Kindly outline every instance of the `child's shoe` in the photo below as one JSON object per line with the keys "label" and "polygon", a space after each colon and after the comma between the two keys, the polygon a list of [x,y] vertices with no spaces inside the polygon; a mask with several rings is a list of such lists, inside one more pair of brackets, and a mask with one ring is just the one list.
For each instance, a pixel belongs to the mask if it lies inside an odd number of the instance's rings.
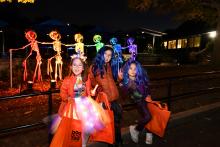
{"label": "child's shoe", "polygon": [[153,134],[151,133],[146,133],[146,138],[145,143],[148,144],[152,144],[153,142]]}
{"label": "child's shoe", "polygon": [[131,125],[129,128],[132,141],[136,143],[138,143],[138,137],[139,133],[135,128],[136,126]]}

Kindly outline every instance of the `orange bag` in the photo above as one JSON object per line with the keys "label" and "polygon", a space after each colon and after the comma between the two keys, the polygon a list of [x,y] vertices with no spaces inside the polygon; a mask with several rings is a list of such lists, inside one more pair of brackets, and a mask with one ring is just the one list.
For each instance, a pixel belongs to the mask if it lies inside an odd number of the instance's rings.
{"label": "orange bag", "polygon": [[114,117],[113,112],[114,111],[110,110],[110,105],[107,99],[107,95],[105,93],[101,92],[100,91],[96,99],[96,100],[98,103],[103,102],[105,105],[107,109],[103,111],[105,111],[108,115],[109,113],[110,120],[102,130],[95,132],[94,133],[90,135],[90,141],[96,141],[105,142],[111,144],[113,144],[115,140],[114,122]]}
{"label": "orange bag", "polygon": [[81,122],[82,121],[71,118],[66,117],[62,117],[61,123],[60,124],[56,132],[50,145],[50,147],[81,147],[82,145],[82,127]]}
{"label": "orange bag", "polygon": [[151,99],[147,98],[146,98],[148,110],[150,111],[152,119],[145,125],[145,128],[152,132],[153,133],[161,137],[165,136],[164,135],[167,124],[170,117],[171,112],[169,111],[167,106],[164,102],[163,106],[161,105],[159,101],[152,101]]}

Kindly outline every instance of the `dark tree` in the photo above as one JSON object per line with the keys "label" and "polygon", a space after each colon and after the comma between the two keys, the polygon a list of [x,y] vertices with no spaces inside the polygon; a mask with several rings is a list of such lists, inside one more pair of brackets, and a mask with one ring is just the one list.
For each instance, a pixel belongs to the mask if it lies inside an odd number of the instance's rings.
{"label": "dark tree", "polygon": [[175,19],[183,21],[194,19],[197,19],[205,21],[211,24],[212,25],[216,26],[217,35],[215,39],[215,42],[213,54],[213,63],[220,65],[220,34],[219,36],[220,30],[220,0],[128,0],[128,6],[132,9],[139,11],[145,11],[151,9],[156,9],[159,13],[163,14],[169,12],[174,12],[175,15],[176,13]]}

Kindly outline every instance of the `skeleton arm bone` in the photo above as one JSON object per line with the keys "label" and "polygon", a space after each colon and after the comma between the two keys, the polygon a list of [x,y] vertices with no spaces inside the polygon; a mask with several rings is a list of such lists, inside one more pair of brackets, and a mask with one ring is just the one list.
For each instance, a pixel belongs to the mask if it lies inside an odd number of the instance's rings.
{"label": "skeleton arm bone", "polygon": [[95,45],[83,45],[86,47],[93,47],[97,45]]}
{"label": "skeleton arm bone", "polygon": [[55,44],[52,42],[39,42],[37,43],[44,44]]}
{"label": "skeleton arm bone", "polygon": [[30,55],[31,57],[32,53],[32,50],[31,50],[27,57],[26,57],[24,61],[28,59]]}
{"label": "skeleton arm bone", "polygon": [[9,49],[12,51],[21,50],[19,49],[24,49],[32,44],[30,43],[20,48],[14,49]]}
{"label": "skeleton arm bone", "polygon": [[73,46],[72,47],[76,46],[76,44],[61,44],[63,45],[67,47]]}
{"label": "skeleton arm bone", "polygon": [[128,46],[126,47],[121,47],[121,49],[124,49],[122,50],[129,48]]}
{"label": "skeleton arm bone", "polygon": [[113,49],[113,46],[111,45],[105,45],[103,46],[109,47]]}

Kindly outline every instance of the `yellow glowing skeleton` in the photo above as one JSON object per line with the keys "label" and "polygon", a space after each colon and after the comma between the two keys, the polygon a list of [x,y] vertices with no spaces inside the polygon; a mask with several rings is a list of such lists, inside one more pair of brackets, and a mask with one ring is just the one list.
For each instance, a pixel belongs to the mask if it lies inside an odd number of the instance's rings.
{"label": "yellow glowing skeleton", "polygon": [[64,46],[70,46],[75,48],[75,52],[78,54],[84,54],[84,49],[83,36],[82,35],[78,33],[79,34],[75,34],[74,36],[74,40],[77,42],[74,44],[67,44]]}
{"label": "yellow glowing skeleton", "polygon": [[43,44],[52,44],[53,46],[53,48],[56,53],[56,55],[48,59],[47,70],[47,74],[51,76],[50,77],[52,80],[52,75],[50,74],[54,71],[53,70],[51,62],[52,59],[55,58],[55,79],[56,81],[58,76],[61,81],[62,79],[62,67],[63,63],[61,53],[62,49],[61,51],[61,45],[65,45],[61,43],[60,38],[61,40],[61,34],[56,31],[51,31],[49,34],[50,38],[54,40],[53,42],[40,42]]}
{"label": "yellow glowing skeleton", "polygon": [[10,52],[14,50],[18,50],[27,48],[29,46],[31,47],[31,51],[30,52],[23,62],[24,71],[23,76],[23,80],[26,81],[27,79],[28,74],[27,69],[27,63],[26,63],[28,58],[31,56],[33,51],[37,52],[36,53],[36,65],[33,77],[33,82],[35,81],[36,75],[37,73],[38,77],[38,81],[42,81],[41,68],[42,61],[40,60],[42,59],[40,53],[38,45],[39,42],[36,40],[37,36],[37,34],[33,31],[32,30],[25,33],[26,40],[27,39],[30,43],[20,48],[16,49],[10,49]]}

